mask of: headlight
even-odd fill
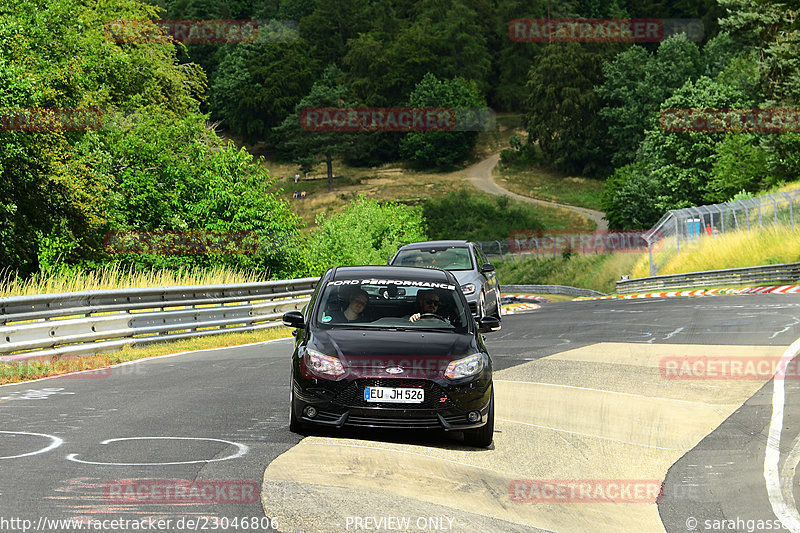
[[[478,353],[449,363],[444,375],[450,379],[458,379],[474,375],[480,373],[484,367],[484,361],[483,354]]]
[[[469,283],[462,286],[461,287],[463,294],[468,295],[474,293],[476,289],[475,284]]]
[[[315,374],[330,377],[339,377],[345,373],[341,360],[337,358],[326,355],[312,349],[308,349],[305,356],[306,366]]]

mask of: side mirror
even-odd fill
[[[486,263],[482,265],[480,270],[482,273],[486,273],[491,272],[496,270],[495,266],[491,264],[487,263]]]
[[[298,311],[289,311],[283,315],[282,320],[283,324],[288,327],[300,329],[304,329],[304,318],[302,313]]]
[[[483,316],[478,322],[478,331],[481,333],[488,333],[499,330],[501,326],[500,320],[495,317],[487,316]]]

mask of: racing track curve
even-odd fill
[[[150,359],[99,373],[0,387],[0,469],[0,502],[4,517],[98,519],[160,517],[164,519],[275,516],[284,532],[330,532],[347,530],[348,518],[411,518],[409,531],[434,530],[429,519],[438,519],[439,531],[684,532],[689,515],[702,521],[720,518],[775,519],[764,478],[764,457],[772,396],[770,379],[729,381],[665,380],[659,368],[661,358],[678,356],[777,357],[800,335],[800,295],[765,295],[637,300],[606,300],[547,304],[532,313],[505,316],[502,330],[486,336],[496,370],[497,426],[492,450],[464,448],[457,435],[370,432],[318,433],[303,439],[289,432],[286,411],[291,340]],[[516,502],[509,495],[509,485],[519,479],[666,480],[660,503]],[[263,482],[260,499],[200,504],[171,501],[112,501],[105,492],[108,484],[130,479]],[[779,440],[781,486],[797,486],[800,422],[800,380],[787,381],[784,423]],[[783,501],[796,506],[790,489]]]

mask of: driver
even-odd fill
[[[429,314],[434,314],[438,315],[439,307],[441,303],[439,295],[432,289],[418,291],[416,297],[416,302],[419,312],[411,315],[408,320],[414,322],[420,319],[422,315]]]

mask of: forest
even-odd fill
[[[800,177],[800,133],[796,123],[776,132],[743,127],[717,130],[676,130],[663,127],[664,113],[690,109],[794,109],[800,96],[799,2],[775,0],[658,1],[647,0],[445,0],[116,0],[0,0],[0,266],[22,276],[51,269],[90,269],[113,263],[141,268],[224,265],[268,271],[272,277],[303,276],[336,262],[365,260],[351,244],[377,258],[404,241],[425,237],[423,213],[405,206],[356,200],[340,218],[328,217],[316,232],[303,234],[301,221],[277,194],[274,177],[260,161],[228,140],[260,145],[270,157],[307,169],[321,162],[370,167],[398,161],[409,168],[438,170],[464,167],[475,146],[477,132],[319,132],[302,130],[298,116],[308,107],[436,107],[483,109],[524,115],[525,137],[515,138],[500,156],[504,168],[540,166],[604,182],[603,207],[611,228],[649,228],[666,210],[748,197]],[[103,242],[109,232],[254,232],[279,242],[255,252],[175,255],[109,253]],[[513,20],[663,20],[659,39],[535,39],[530,31],[515,34]],[[211,20],[254,21],[258,36],[211,43],[171,38],[157,21]],[[41,110],[98,110],[101,124],[87,127],[20,128],[13,114]],[[109,31],[122,21],[135,21],[151,38],[125,39]],[[364,219],[373,221],[368,232],[358,225]]]

